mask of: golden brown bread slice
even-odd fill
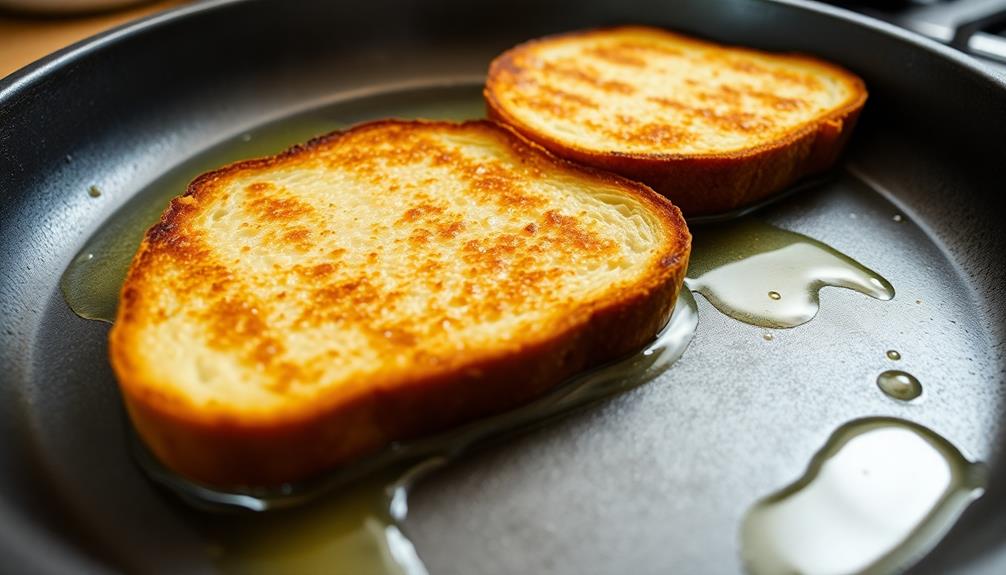
[[[505,128],[486,121],[461,123],[382,121],[327,136],[273,157],[244,161],[198,177],[147,233],[129,271],[111,338],[111,360],[132,419],[142,438],[166,465],[189,478],[216,485],[269,485],[304,478],[397,441],[519,405],[584,368],[622,356],[644,345],[669,318],[687,266],[691,240],[679,210],[644,185],[561,161]]]
[[[484,93],[490,115],[562,157],[641,181],[670,198],[688,216],[724,212],[759,201],[806,175],[830,168],[845,144],[868,94],[861,79],[844,69],[807,56],[775,54],[713,44],[653,28],[623,27],[558,35],[524,43],[500,55],[491,64]]]

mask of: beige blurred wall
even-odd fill
[[[64,16],[57,17],[24,15],[11,12],[0,12],[0,79],[22,67],[52,52],[95,34],[138,18],[182,4],[185,0],[164,0],[128,9],[76,17]]]

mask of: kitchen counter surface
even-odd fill
[[[122,10],[77,16],[40,16],[0,11],[0,79],[26,65],[64,47],[101,32],[139,18],[182,4],[185,0],[163,0]]]

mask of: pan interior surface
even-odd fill
[[[74,316],[59,289],[60,276],[117,211],[166,200],[199,172],[242,157],[264,154],[348,124],[387,116],[470,117],[481,112],[477,80],[494,54],[514,43],[547,32],[620,21],[651,22],[723,40],[817,52],[841,61],[864,75],[874,94],[836,177],[757,212],[758,220],[821,241],[883,276],[897,293],[889,302],[825,286],[815,318],[783,330],[737,322],[698,296],[699,326],[684,358],[657,379],[602,404],[458,461],[419,483],[412,495],[404,529],[431,573],[736,572],[742,568],[739,532],[746,512],[759,500],[797,480],[834,431],[851,421],[881,415],[921,424],[988,469],[989,487],[946,540],[924,566],[961,566],[996,549],[994,510],[999,497],[1003,370],[1000,292],[1002,243],[991,215],[996,201],[989,183],[1006,177],[992,135],[1001,124],[1003,94],[917,47],[904,47],[881,33],[785,4],[695,1],[659,13],[643,2],[598,4],[557,14],[527,4],[523,26],[501,12],[506,34],[447,33],[434,14],[467,15],[456,3],[431,3],[424,11],[373,3],[352,14],[322,13],[304,3],[223,3],[187,19],[193,39],[237,17],[266,22],[287,35],[301,29],[304,45],[245,64],[239,50],[208,56],[208,66],[231,56],[239,63],[203,89],[174,85],[143,99],[145,106],[126,106],[110,91],[90,105],[109,110],[64,126],[51,116],[34,116],[34,133],[23,120],[36,104],[0,99],[7,122],[0,143],[29,133],[46,134],[37,146],[2,165],[13,181],[1,222],[4,315],[10,319],[3,336],[4,437],[0,443],[5,472],[0,477],[0,524],[20,531],[24,565],[44,566],[37,554],[46,549],[54,572],[71,564],[92,571],[205,572],[213,570],[215,551],[200,529],[204,517],[151,486],[129,457],[121,403],[107,359],[107,325]],[[894,51],[901,48],[934,78],[959,76],[975,85],[971,107],[984,118],[945,125],[942,95],[920,96],[901,106],[912,85],[884,72],[890,64],[857,49],[841,50],[841,36],[861,34]],[[338,18],[349,31],[383,14],[389,30],[377,33],[351,54],[343,39],[330,39],[322,24]],[[878,376],[894,369],[915,377],[924,391],[910,402],[893,398],[878,388]],[[119,66],[141,66],[132,54],[147,41],[137,35],[106,54]],[[68,78],[79,92],[91,64],[85,59]],[[178,39],[183,30],[170,22],[147,36]],[[89,141],[57,137],[93,128]],[[196,80],[211,73],[200,65],[184,72]],[[926,139],[922,117],[940,134]],[[756,28],[773,21],[772,39]],[[141,217],[128,234],[144,229]],[[712,228],[695,226],[696,238]]]
[[[501,447],[462,464],[462,468],[504,453],[517,460],[487,463],[486,474],[501,468],[509,475],[534,475],[524,465],[539,468],[542,461],[562,460],[564,465],[585,466],[589,470],[596,466],[593,481],[604,481],[604,457],[596,461],[590,450],[568,453],[568,446],[580,442],[575,436],[594,433],[589,428],[620,430],[611,438],[606,431],[591,442],[600,454],[619,452],[618,443],[630,439],[622,433],[639,433],[638,425],[654,428],[667,424],[668,414],[678,413],[682,405],[700,405],[710,401],[709,410],[729,412],[735,421],[749,402],[792,403],[794,408],[812,409],[824,399],[831,404],[848,406],[868,401],[876,407],[862,414],[885,413],[919,420],[926,403],[900,406],[878,392],[872,380],[887,367],[905,367],[925,376],[928,403],[948,394],[944,382],[955,378],[952,369],[934,378],[935,365],[928,364],[913,338],[903,333],[891,333],[884,327],[901,313],[920,319],[947,307],[945,322],[952,325],[956,318],[967,318],[967,310],[947,294],[925,293],[910,280],[895,281],[900,287],[901,311],[889,309],[900,302],[872,301],[844,291],[824,290],[820,315],[807,323],[806,330],[785,330],[743,323],[730,319],[702,298],[702,329],[684,364],[639,390],[602,407],[517,441],[528,444],[521,448]],[[185,183],[203,171],[242,158],[277,152],[314,136],[359,122],[384,117],[411,117],[465,119],[479,116],[481,100],[479,84],[461,84],[388,91],[338,102],[243,132],[178,166],[137,195],[98,230],[72,262],[63,278],[62,293],[68,302],[85,302],[97,295],[93,292],[78,293],[88,275],[106,280],[115,288],[120,284],[130,257],[145,229],[154,222],[169,199],[184,189]],[[935,247],[910,219],[862,181],[853,161],[843,174],[813,190],[787,200],[757,217],[766,217],[784,228],[809,230],[854,254],[867,254],[872,264],[894,278],[910,276],[906,268],[935,266],[941,260]],[[864,356],[859,365],[846,368],[857,376],[826,378],[817,370],[807,371],[796,402],[772,398],[780,389],[767,389],[765,397],[753,392],[728,391],[732,383],[725,375],[740,369],[738,361],[764,369],[767,381],[786,380],[786,374],[770,374],[777,355],[797,356],[800,362],[811,366],[834,354],[827,350],[850,334],[857,340],[851,351]],[[489,475],[478,481],[479,471],[474,469],[460,484],[467,487],[473,480],[480,493],[464,494],[456,501],[451,493],[439,494],[435,476],[416,499],[408,531],[419,542],[429,533],[442,537],[455,531],[437,523],[429,527],[424,523],[440,516],[437,509],[487,498],[480,491],[495,480]],[[662,477],[668,486],[694,481],[696,468],[672,466],[674,449],[664,456],[661,446],[671,439],[659,436],[646,437],[645,447],[633,452],[635,457],[618,456],[616,466],[646,465],[638,470],[639,477]],[[339,510],[345,507],[337,502],[316,514],[306,513],[302,524],[315,524],[315,529],[299,528],[287,518],[278,521],[276,534],[269,536],[269,526],[250,531],[257,539],[270,539],[281,546],[280,530],[315,538],[327,515],[333,526],[339,526]],[[718,354],[719,377],[708,377],[705,384],[717,391],[682,385],[679,370],[702,368],[694,354]],[[65,443],[72,438],[50,422],[51,413],[62,413],[67,407],[54,406],[51,412],[39,413],[38,429],[54,429],[47,452],[73,453],[79,447]],[[219,543],[206,542],[198,546],[188,546],[189,561],[233,565],[233,558],[218,551]],[[177,528],[197,540],[213,541],[205,528],[211,518],[183,510],[186,517]],[[650,518],[638,508],[631,510],[641,527],[634,537],[642,550],[663,548],[659,541],[647,541],[657,525],[644,525]],[[693,231],[697,239],[696,257],[700,262],[704,256],[703,239],[722,233],[720,225],[697,226]],[[737,357],[723,356],[722,338],[737,340],[727,348],[735,349],[749,339],[757,344]],[[878,242],[907,257],[907,261],[879,257],[870,242]],[[677,497],[667,493],[658,500],[650,500],[647,505],[675,510]],[[242,554],[264,565],[273,560],[267,550],[260,548],[250,555],[247,547]],[[980,415],[985,399],[972,388],[969,411]],[[958,424],[942,432],[959,436],[964,432],[979,433],[984,426],[963,427]],[[965,294],[965,285],[954,285],[952,272],[948,268],[945,288],[951,293]],[[554,522],[565,513],[556,507],[556,517],[533,516],[526,519],[527,524]],[[710,453],[734,450],[746,439],[734,438],[732,446],[706,446]],[[294,543],[285,543],[285,552],[312,556],[308,549]],[[442,566],[431,562],[433,572],[442,572],[459,557],[454,551]],[[972,363],[976,355],[966,348],[949,351]],[[605,525],[587,525],[589,530],[576,535],[585,537],[604,532]],[[121,440],[95,437],[87,440],[122,448]],[[698,505],[683,512],[701,516],[710,514],[709,507]],[[812,219],[810,224],[791,215],[800,205]],[[733,515],[745,512],[744,498],[734,497]],[[86,362],[104,361],[105,351],[102,344]],[[45,345],[54,354],[42,363],[57,362],[61,346]],[[333,530],[333,540],[345,539],[342,530],[353,528],[351,524]],[[621,517],[610,526],[625,531],[629,517]],[[930,254],[929,263],[909,254],[921,249]],[[765,437],[749,436],[754,442],[741,448],[755,450]],[[960,341],[964,330],[943,336],[950,342]],[[490,518],[482,517],[476,534],[493,524]],[[641,558],[639,568],[654,563],[659,555]],[[471,545],[492,545],[476,539],[459,544],[455,549]],[[418,544],[420,550],[440,548],[435,541]],[[98,300],[114,299],[118,289],[107,290]],[[753,499],[765,493],[750,487],[745,495]],[[899,357],[896,362],[889,357],[888,348],[897,348]],[[512,497],[518,500],[527,496],[511,491],[503,502]],[[94,518],[101,510],[90,508],[83,515]],[[111,377],[101,384],[110,391],[115,387]],[[80,468],[63,471],[70,476],[81,476]],[[981,453],[987,448],[979,442],[970,451]],[[826,417],[832,410],[817,407],[820,416]],[[622,493],[637,486],[611,487]],[[626,559],[614,556],[611,569]],[[740,521],[724,512],[724,522]],[[72,426],[78,430],[89,427],[82,421]],[[617,427],[607,419],[627,420]],[[700,438],[688,437],[688,444],[700,443]],[[954,398],[955,404],[969,403],[961,397]],[[727,494],[711,494],[724,502]],[[568,525],[566,531],[581,529],[578,525]],[[664,537],[671,528],[665,523],[662,529]],[[702,330],[711,332],[703,344]],[[77,268],[82,265],[97,268],[83,271]],[[51,302],[52,307],[63,308],[58,300]],[[633,415],[618,415],[627,408]],[[72,443],[82,440],[75,432]],[[74,369],[94,369],[85,364]],[[863,239],[867,232],[878,237]],[[623,514],[618,508],[606,512]],[[709,486],[717,483],[710,475]],[[852,417],[857,411],[843,411]],[[672,439],[678,432],[667,431]],[[65,455],[58,464],[67,464]],[[587,569],[584,562],[575,568]],[[534,508],[529,500],[526,510]],[[47,402],[42,395],[36,401]],[[78,502],[86,496],[80,492]]]

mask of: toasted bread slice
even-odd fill
[[[554,36],[521,44],[492,61],[484,93],[490,115],[562,157],[641,181],[670,198],[687,216],[720,213],[758,202],[806,175],[830,168],[845,144],[868,94],[860,78],[834,65],[805,56],[773,54],[705,42],[653,28],[621,27]]]
[[[164,464],[191,479],[215,485],[270,485],[304,478],[399,440],[424,434],[521,404],[587,367],[622,356],[646,344],[670,316],[687,265],[691,238],[678,209],[644,185],[560,161],[507,129],[487,121],[465,123],[381,121],[326,136],[276,156],[241,162],[198,177],[147,233],[128,273],[110,343],[111,360],[136,430]]]

